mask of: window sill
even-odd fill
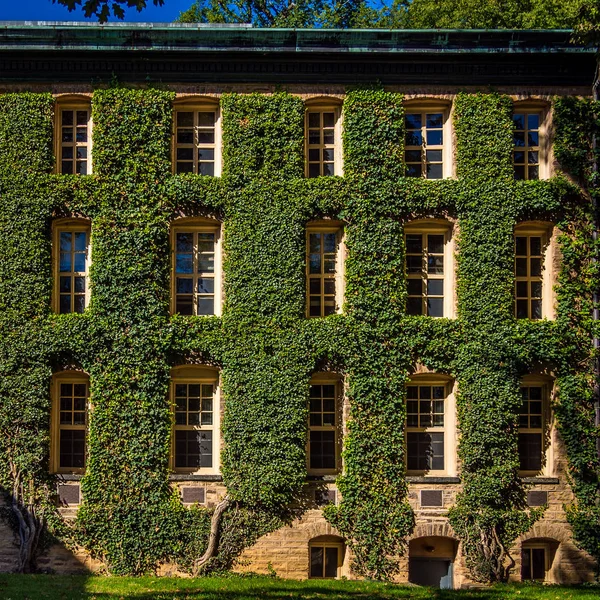
[[[54,473],[59,482],[64,481],[79,481],[83,478],[83,474],[63,473]]]
[[[169,475],[169,481],[194,481],[217,482],[222,482],[223,479],[222,475],[216,474],[195,474],[177,473],[173,473]]]
[[[462,480],[458,477],[440,476],[418,476],[408,475],[405,480],[410,484],[417,484],[421,483],[428,484],[460,484]]]

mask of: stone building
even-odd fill
[[[231,153],[224,138],[222,96],[230,93],[271,95],[281,89],[305,102],[304,178],[343,178],[346,170],[343,142],[353,134],[345,129],[344,101],[351,86],[376,84],[403,95],[405,180],[457,180],[457,148],[453,120],[456,94],[497,93],[513,99],[513,163],[515,180],[550,180],[558,171],[553,151],[553,103],[557,97],[590,97],[594,66],[594,53],[570,44],[568,32],[460,31],[344,31],[264,30],[241,26],[42,24],[5,24],[0,35],[0,93],[52,93],[54,174],[89,176],[102,171],[93,149],[96,140],[93,120],[94,92],[114,79],[137,90],[156,87],[174,92],[170,147],[172,176],[184,173],[219,178]],[[438,372],[415,356],[406,389],[405,461],[408,498],[416,520],[397,580],[459,588],[471,583],[459,542],[446,516],[462,487],[456,395],[461,383],[447,372]],[[272,568],[282,577],[352,577],[350,553],[342,536],[323,517],[321,506],[342,501],[335,480],[344,469],[342,450],[352,409],[345,377],[332,368],[314,369],[308,388],[307,488],[310,506],[292,523],[264,536],[242,554],[237,568],[264,573]],[[553,416],[556,389],[552,367],[541,367],[521,376],[518,449],[520,469],[530,506],[548,506],[542,518],[513,546],[514,579],[575,583],[592,578],[594,561],[575,544],[563,508],[574,501],[565,448]],[[229,400],[222,389],[219,360],[172,362],[168,396],[173,411],[168,469],[170,486],[179,491],[183,504],[213,507],[226,493],[219,457],[225,443],[220,433]],[[193,318],[227,318],[227,262],[222,243],[229,236],[227,218],[183,213],[170,226],[170,314]],[[71,365],[58,349],[51,364],[48,469],[56,477],[60,510],[66,518],[74,517],[85,498],[79,486],[88,462],[87,429],[94,402],[94,383],[84,369]],[[433,211],[405,221],[406,315],[455,320],[459,313],[456,271],[460,222],[450,211]],[[75,211],[53,214],[45,234],[52,265],[49,314],[87,313],[100,271],[91,266],[97,232],[93,218]],[[531,218],[517,224],[514,231],[514,318],[534,321],[555,319],[561,254],[555,222]],[[345,313],[345,261],[353,259],[342,220],[316,214],[306,220],[305,237],[303,319],[325,320]],[[103,567],[85,552],[53,545],[38,561],[39,568],[64,573]],[[12,530],[4,522],[0,526],[0,571],[13,570],[17,552]],[[199,332],[198,353],[205,347]]]

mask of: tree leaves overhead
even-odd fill
[[[139,13],[147,7],[148,0],[52,0],[53,4],[57,3],[66,7],[71,12],[81,7],[86,18],[96,16],[101,24],[106,22],[111,15],[122,20],[125,16],[124,8],[135,8]],[[165,0],[151,0],[155,6],[163,6]]]

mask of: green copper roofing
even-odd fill
[[[293,52],[298,53],[325,52],[335,53],[432,54],[499,54],[593,53],[596,49],[571,43],[571,30],[445,30],[319,29],[263,29],[244,24],[238,25],[188,24],[172,23],[111,23],[102,25],[88,22],[0,22],[0,50],[30,50],[163,51]]]

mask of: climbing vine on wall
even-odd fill
[[[226,95],[221,99],[224,165],[222,178],[170,174],[172,92],[118,88],[93,93],[94,176],[52,176],[52,98],[45,94],[8,94],[0,97],[0,325],[0,425],[10,435],[0,440],[0,483],[12,496],[18,472],[17,508],[26,519],[30,508],[40,527],[49,518],[56,532],[86,547],[115,573],[145,573],[167,559],[189,569],[206,549],[212,511],[185,507],[169,485],[170,410],[168,395],[170,368],[192,358],[221,368],[224,399],[222,474],[231,504],[222,517],[219,550],[206,568],[229,568],[242,549],[299,514],[306,477],[305,449],[308,387],[311,374],[324,365],[344,375],[351,407],[344,448],[345,473],[337,479],[342,501],[325,512],[352,548],[356,574],[378,578],[393,577],[415,520],[407,500],[404,460],[405,382],[416,361],[457,379],[463,490],[449,515],[476,579],[503,579],[510,565],[509,546],[540,514],[526,508],[525,487],[517,473],[516,431],[520,377],[540,363],[550,364],[557,374],[560,393],[556,411],[567,447],[577,502],[569,514],[578,541],[596,557],[600,556],[597,506],[598,464],[592,448],[595,434],[591,412],[590,291],[596,273],[591,266],[590,213],[576,186],[561,177],[539,182],[513,182],[511,165],[512,129],[510,99],[492,94],[460,95],[455,103],[458,180],[427,181],[403,178],[403,96],[377,88],[348,91],[344,105],[344,177],[303,179],[303,103],[289,93]],[[93,408],[88,437],[89,457],[82,487],[84,500],[74,524],[60,527],[51,507],[53,480],[47,473],[51,372],[76,366],[89,373]],[[224,224],[225,304],[222,317],[169,316],[169,225],[178,215],[218,217]],[[417,217],[447,218],[459,222],[457,320],[406,316],[403,223]],[[560,226],[563,258],[556,322],[516,322],[512,310],[514,223],[535,218],[549,220]],[[83,315],[55,315],[50,312],[52,218],[75,214],[92,220],[92,303]],[[305,320],[305,227],[309,221],[323,218],[344,220],[347,252],[344,314]],[[574,131],[589,140],[590,132],[582,126],[588,105],[577,100],[556,103],[557,157],[579,178],[588,157]]]

